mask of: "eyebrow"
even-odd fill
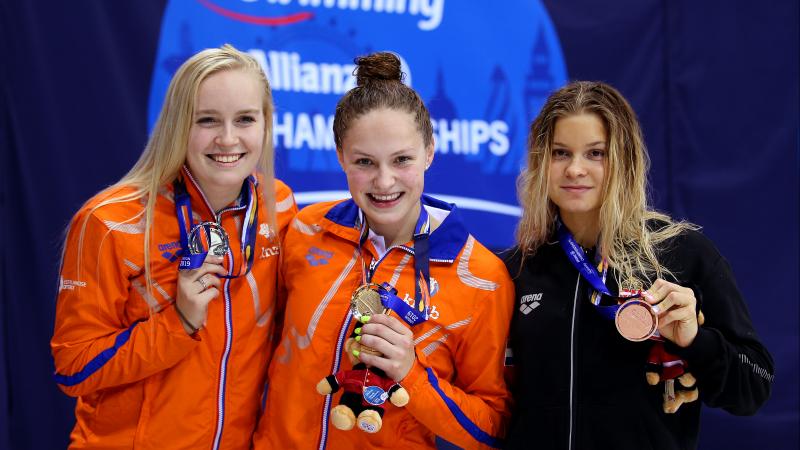
[[[413,148],[407,148],[405,149],[401,149],[394,152],[388,155],[390,157],[394,157],[403,154],[407,152],[412,152],[416,150]],[[374,155],[357,149],[352,149],[354,157],[355,156],[359,156],[374,157]]]
[[[586,144],[586,147],[591,147],[599,145],[605,145],[605,141],[597,141]],[[553,142],[553,146],[570,147],[567,145],[562,143],[555,141],[557,142]]]
[[[195,115],[212,114],[218,114],[220,113],[216,110],[212,109],[206,109],[202,110],[199,110],[195,111]],[[244,109],[246,110],[241,110],[236,112],[237,116],[239,114],[256,114],[260,112],[260,110],[258,109]]]

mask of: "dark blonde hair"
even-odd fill
[[[342,142],[347,131],[355,119],[373,110],[383,108],[404,111],[412,114],[419,131],[423,138],[425,147],[429,147],[433,141],[433,133],[429,112],[416,91],[402,82],[404,75],[401,70],[401,62],[397,56],[388,52],[377,52],[365,56],[357,57],[354,62],[357,66],[354,73],[357,80],[356,87],[347,92],[339,101],[336,108],[333,125],[334,140],[338,151],[342,151]]]
[[[527,166],[517,180],[518,195],[523,212],[516,234],[518,244],[523,257],[535,253],[554,232],[558,208],[548,197],[549,168],[556,122],[561,118],[582,114],[594,114],[602,121],[606,134],[607,163],[601,198],[599,247],[619,279],[643,278],[650,281],[668,271],[658,263],[655,250],[658,245],[686,230],[697,226],[683,222],[675,222],[668,216],[652,209],[649,204],[647,176],[649,160],[639,123],[633,110],[624,97],[613,86],[600,82],[577,81],[564,86],[549,97],[530,127],[527,146],[528,150]]]

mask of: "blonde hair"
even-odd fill
[[[660,278],[669,271],[660,264],[656,256],[656,248],[665,241],[688,229],[697,229],[695,225],[684,222],[675,222],[667,215],[654,210],[649,206],[647,179],[649,160],[639,123],[632,108],[622,95],[610,85],[600,82],[577,81],[564,86],[551,95],[530,127],[527,146],[528,152],[527,166],[518,177],[517,186],[519,199],[523,212],[516,234],[518,245],[523,257],[534,254],[554,232],[558,208],[548,197],[549,168],[556,121],[564,117],[581,114],[594,114],[603,122],[607,136],[607,163],[599,217],[600,229],[599,248],[611,267],[615,269],[617,281],[637,278],[654,281],[653,276]]]
[[[175,180],[186,160],[189,133],[192,125],[196,99],[200,84],[214,74],[230,70],[242,70],[254,74],[263,85],[263,97],[262,106],[265,131],[261,154],[256,169],[262,176],[260,186],[269,224],[276,231],[276,222],[274,180],[274,153],[272,132],[273,103],[269,84],[261,67],[255,59],[230,45],[226,44],[219,48],[206,49],[195,54],[181,65],[170,82],[159,115],[144,151],[129,172],[106,191],[113,191],[119,188],[129,188],[129,193],[110,197],[99,202],[91,209],[82,223],[78,243],[78,263],[80,261],[87,221],[93,212],[106,205],[139,200],[144,203],[144,209],[124,222],[129,223],[140,219],[144,214],[144,268],[148,294],[151,290],[152,284],[150,269],[150,246],[155,206],[159,188]]]

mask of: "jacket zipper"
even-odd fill
[[[216,450],[220,447],[223,430],[225,414],[225,397],[227,374],[227,366],[233,339],[231,302],[230,295],[230,279],[226,279],[223,284],[224,302],[225,332],[225,344],[223,353],[220,361],[218,391],[217,398],[217,418],[212,449]],[[243,205],[225,208],[215,213],[204,193],[190,172],[185,171],[189,178],[196,187],[208,209],[218,225],[222,226],[222,214],[229,211],[234,211],[243,208]],[[229,246],[227,256],[229,267],[228,275],[232,275],[233,265],[232,251]]]
[[[575,329],[577,314],[578,295],[581,276],[579,272],[577,279],[573,301],[573,308],[571,328],[570,351],[570,389],[569,393],[570,399],[570,407],[569,412],[570,416],[569,423],[569,442],[568,447],[570,450],[573,448],[574,434],[573,435],[575,402],[574,394],[575,384]]]
[[[342,355],[343,347],[347,332],[353,319],[350,309],[348,308],[347,313],[340,330],[334,357],[332,369],[330,373],[336,373],[339,369],[339,365]],[[330,404],[332,395],[328,395],[325,400],[322,418],[322,430],[318,447],[319,450],[323,450],[327,447],[328,427]],[[369,282],[378,266],[393,249],[403,250],[413,255],[414,253],[412,249],[402,245],[397,245],[388,248],[384,254],[379,259],[371,261],[368,267],[369,276],[367,278]],[[431,259],[431,261],[446,262],[451,262],[453,261]]]

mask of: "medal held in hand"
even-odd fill
[[[227,254],[229,249],[229,239],[225,230],[218,224],[214,222],[204,222],[195,226],[188,235],[189,249],[192,254],[200,254],[209,253],[215,256],[223,256]]]
[[[618,331],[622,336],[629,340],[636,342],[647,340],[656,335],[658,327],[658,319],[657,315],[650,304],[641,299],[641,294],[643,287],[642,282],[636,279],[627,280],[621,284],[620,296],[620,300],[624,301],[617,310],[615,316],[615,324]],[[625,302],[624,298],[631,298]]]
[[[379,285],[368,283],[357,288],[352,295],[350,305],[351,311],[355,319],[359,320],[364,316],[372,316],[376,314],[385,314],[388,310],[382,305],[380,295],[378,291]],[[379,355],[382,354],[373,348],[362,345],[360,350],[370,354]]]

